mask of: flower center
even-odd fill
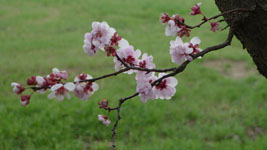
[[[162,90],[166,88],[167,87],[166,80],[163,80],[160,84],[156,86],[157,89]]]
[[[139,62],[139,66],[142,68],[146,68],[146,61],[144,60],[145,61]]]
[[[135,60],[136,59],[132,56],[130,54],[127,58],[123,58],[123,61],[131,65],[133,65],[133,63]]]

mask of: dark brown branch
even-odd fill
[[[120,98],[118,106],[116,107],[117,113],[117,118],[113,126],[112,131],[112,145],[115,149],[116,145],[115,147],[116,132],[116,129],[118,125],[120,118],[121,120],[120,113],[120,109],[122,105],[125,101],[137,96],[138,96],[138,93],[136,93],[132,95],[121,99]]]
[[[212,51],[218,50],[223,48],[231,44],[232,39],[234,35],[233,30],[233,28],[230,28],[228,36],[225,42],[222,43],[214,46],[209,47],[199,53],[198,53],[194,55],[192,55],[193,60],[199,57],[203,57],[206,54]],[[185,71],[184,70],[190,62],[193,62],[188,60],[186,61],[178,67],[175,71],[164,76],[163,76],[152,83],[152,86],[159,84],[162,80],[168,77],[174,76],[180,73],[181,72]]]

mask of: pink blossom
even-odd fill
[[[154,91],[155,89],[156,98],[165,99],[170,99],[176,92],[176,88],[175,88],[178,83],[177,79],[173,77],[169,77],[164,79],[160,82],[160,84],[155,86]],[[159,73],[158,78],[160,78],[167,74],[165,73]]]
[[[36,78],[37,77],[33,76],[27,79],[27,85],[36,85],[37,83]]]
[[[175,41],[171,41],[170,44],[171,45],[170,48],[170,53],[172,61],[173,62],[179,64],[180,64],[186,59],[190,61],[192,60],[192,57],[190,55],[193,51],[193,49],[191,48],[189,48],[189,43],[183,43],[182,39],[179,37],[177,37]]]
[[[191,30],[184,25],[180,27],[181,29],[181,30],[177,32],[177,35],[182,38],[185,37],[183,36],[189,37],[190,35]]]
[[[105,22],[93,22],[92,25],[92,33],[91,31],[92,39],[92,44],[101,49],[104,50],[105,45],[109,44],[110,41],[115,32],[116,32],[114,28],[109,27],[109,25]]]
[[[104,125],[109,126],[111,122],[108,117],[109,116],[100,115],[99,113],[98,118],[98,120],[102,122]]]
[[[145,52],[142,56],[142,59],[138,61],[140,62],[138,63],[140,68],[144,68],[151,69],[155,68],[155,64],[153,62],[153,56],[148,56],[147,52],[146,54]]]
[[[53,68],[52,71],[56,78],[67,80],[68,76],[68,74],[65,70],[61,71],[57,68]]]
[[[149,99],[153,100],[156,98],[155,89],[154,91],[151,85],[152,82],[156,80],[156,78],[153,71],[153,73],[146,74],[145,72],[141,72],[141,71],[137,73],[136,78],[137,82],[137,86],[136,90],[139,94],[141,101],[145,103]]]
[[[111,44],[111,45],[115,45],[117,46],[120,44],[118,42],[122,39],[121,36],[118,35],[116,31],[110,40]]]
[[[50,79],[46,77],[36,76],[37,85],[34,87],[37,87],[41,89],[37,91],[41,94],[44,94],[49,87],[54,85],[58,82],[53,82],[49,80]]]
[[[118,40],[118,46],[121,48],[125,48],[130,46],[127,40],[126,40],[122,38],[119,42]]]
[[[90,56],[92,56],[98,51],[98,47],[97,47],[94,45],[92,43],[93,40],[92,35],[91,33],[86,33],[84,37],[85,38],[84,40],[84,44],[83,46],[84,52]]]
[[[166,23],[172,18],[169,17],[167,13],[162,13],[161,18],[160,16],[160,20],[162,23]]]
[[[200,5],[203,3],[198,3],[191,8],[192,12],[189,14],[193,16],[195,15],[200,14],[202,13],[200,9]]]
[[[28,95],[23,95],[19,98],[21,98],[21,104],[26,107],[29,103],[30,101],[30,97],[32,96]]]
[[[174,14],[171,18],[173,21],[174,19],[174,21],[179,28],[181,28],[182,25],[184,25],[184,18],[179,16],[178,14]]]
[[[70,94],[67,92],[70,92],[74,90],[75,86],[76,85],[70,82],[63,85],[64,84],[56,84],[53,86],[51,88],[52,94],[51,92],[48,96],[49,99],[56,98],[60,101],[62,101],[64,99],[64,95],[66,95],[67,98],[70,99]]]
[[[218,29],[219,31],[220,26],[219,22],[212,22],[210,23],[211,27],[211,31],[216,32]]]
[[[116,56],[116,48],[115,47],[111,45],[106,45],[108,46],[104,46],[106,47],[104,48],[107,53],[107,56],[111,56],[112,54],[113,57]]]
[[[169,20],[167,25],[165,29],[165,35],[168,36],[176,36],[177,34],[181,29],[182,28],[179,28],[176,24],[174,20]]]
[[[11,82],[11,86],[13,86],[13,92],[19,95],[24,91],[25,91],[25,89],[21,84],[13,82],[12,84]]]
[[[131,66],[137,66],[139,61],[138,60],[139,56],[140,58],[141,52],[142,51],[138,50],[134,51],[134,50],[133,46],[129,46],[125,48],[120,48],[117,52],[118,58],[119,56],[122,61],[123,61],[127,64]],[[115,69],[117,72],[121,67],[124,68],[125,68],[121,62],[117,59],[117,57],[114,57]],[[126,73],[131,74],[134,72],[134,71],[131,70]]]
[[[76,83],[74,91],[74,95],[78,97],[83,100],[88,100],[88,98],[92,95],[94,95],[92,94],[99,89],[98,84],[97,84],[93,82],[80,82],[78,81],[92,79],[92,76],[91,76],[87,74],[81,74],[76,77],[75,78],[74,80]]]
[[[202,51],[202,49],[198,48],[199,45],[201,41],[199,38],[200,37],[194,37],[190,40],[189,47],[189,48],[193,50],[192,54],[196,54]]]

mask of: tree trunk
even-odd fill
[[[224,18],[230,27],[234,27],[234,33],[236,37],[240,40],[243,45],[243,48],[246,48],[256,65],[258,70],[261,74],[267,78],[267,0],[215,0],[216,4],[221,12],[238,8],[245,8],[253,10],[252,12],[240,12],[224,15]]]

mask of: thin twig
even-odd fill
[[[192,29],[201,27],[201,25],[202,25],[209,21],[217,18],[222,16],[226,14],[237,12],[245,11],[246,12],[250,12],[254,10],[243,8],[238,8],[236,9],[230,10],[217,15],[209,18],[207,18],[200,23],[194,26],[185,25],[187,26],[185,27]]]

